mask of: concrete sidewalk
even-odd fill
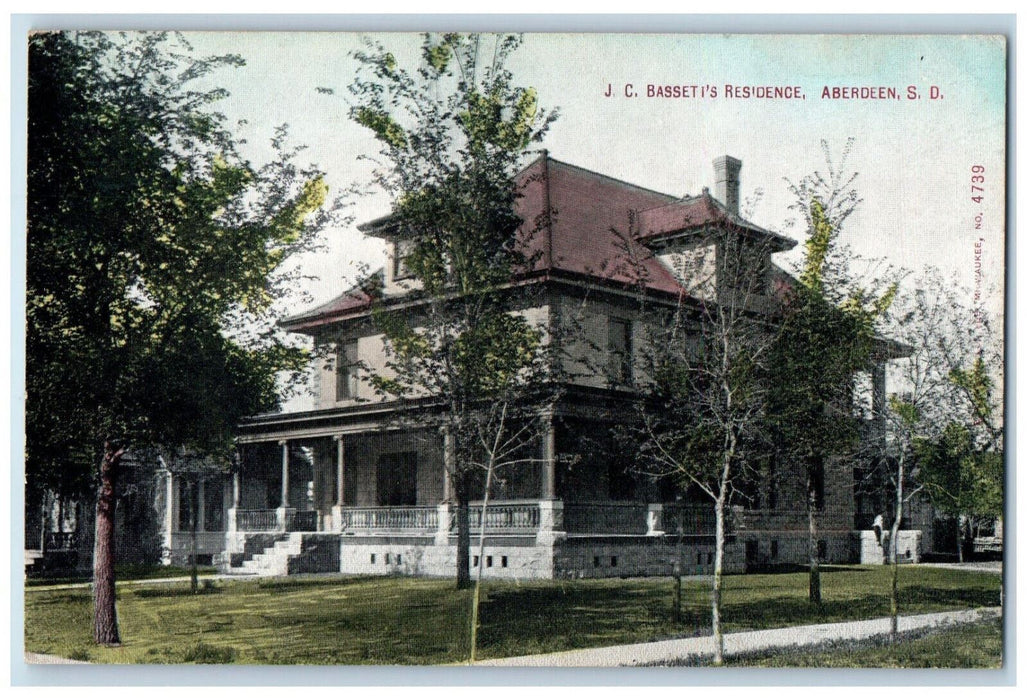
[[[713,636],[678,639],[646,643],[576,650],[546,654],[503,658],[476,662],[481,666],[546,667],[612,667],[668,664],[696,656],[712,657],[714,648]],[[890,631],[890,617],[862,621],[822,624],[726,634],[724,640],[725,656],[795,647],[810,647],[827,642],[861,640],[885,634]],[[904,632],[932,627],[945,627],[998,617],[1001,613],[1001,607],[993,607],[899,617],[899,631]]]

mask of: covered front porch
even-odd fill
[[[445,544],[456,535],[457,509],[447,477],[452,471],[445,432],[431,429],[377,430],[274,438],[263,436],[246,437],[239,441],[239,468],[232,474],[230,503],[226,513],[226,530],[230,533],[322,532],[351,536],[417,536]],[[476,500],[468,505],[471,533],[480,534],[483,522],[488,537],[533,537],[541,543],[561,538],[590,535],[655,536],[667,533],[706,536],[713,534],[713,509],[705,505],[662,504],[656,491],[639,489],[630,494],[614,484],[608,491],[581,486],[590,478],[567,465],[574,463],[580,472],[586,465],[557,451],[559,433],[553,424],[539,441],[535,459],[496,474],[487,506]]]

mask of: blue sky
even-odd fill
[[[559,107],[561,114],[544,143],[553,157],[671,194],[697,193],[713,183],[711,159],[725,153],[742,159],[742,200],[759,188],[764,192],[751,217],[759,224],[801,239],[802,231],[788,227],[790,198],[785,181],[824,167],[821,139],[838,152],[850,136],[856,138],[849,162],[865,202],[846,225],[845,238],[856,250],[915,271],[930,263],[973,283],[974,245],[982,236],[992,312],[1001,312],[1001,281],[1004,262],[1005,44],[1000,38],[953,36],[529,34],[509,64],[520,83],[537,88],[542,106]],[[240,53],[248,66],[220,73],[216,80],[233,94],[219,107],[233,119],[247,119],[245,133],[258,160],[274,125],[287,122],[297,142],[309,145],[308,156],[325,170],[334,190],[367,180],[369,166],[355,157],[377,151],[367,131],[347,120],[346,90],[356,65],[348,53],[360,45],[354,33],[195,33],[187,36],[199,53]],[[384,251],[378,241],[365,239],[352,226],[329,233],[330,254],[304,263],[321,278],[310,288],[319,302],[339,293],[350,283],[359,263],[382,264]],[[725,85],[798,85],[805,100],[723,99]],[[823,100],[823,86],[885,86],[899,89],[900,100]],[[645,97],[646,84],[717,85],[719,99],[666,99]],[[374,34],[407,65],[416,60],[420,38],[417,34]],[[388,199],[370,196],[352,210],[358,222],[387,212]],[[974,164],[986,168],[983,204],[970,202],[970,169]],[[908,85],[917,85],[923,99],[905,99]],[[929,100],[930,85],[938,85],[943,98]],[[621,96],[627,83],[639,94],[634,99]],[[335,96],[318,94],[319,85],[336,88]],[[983,229],[975,230],[973,218],[983,212]],[[615,96],[603,96],[611,85]]]

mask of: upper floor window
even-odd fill
[[[340,344],[337,350],[336,365],[336,402],[356,398],[357,391],[358,369],[357,340],[353,340]]]
[[[612,383],[621,385],[628,384],[632,381],[632,324],[630,320],[612,317],[608,321],[609,376]]]
[[[403,239],[395,241],[393,255],[393,280],[399,280],[409,278],[413,276],[409,266],[409,258],[414,249],[415,243],[412,239]]]

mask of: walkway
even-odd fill
[[[678,639],[647,643],[594,648],[528,656],[512,657],[482,661],[475,664],[483,666],[549,667],[603,667],[660,665],[683,661],[689,657],[711,657],[714,649],[713,636]],[[724,639],[725,655],[729,657],[741,654],[793,647],[808,647],[834,641],[862,640],[886,634],[890,631],[890,618],[886,617],[872,620],[812,625],[726,634]],[[994,607],[907,616],[900,616],[899,631],[904,632],[931,627],[946,627],[1001,616],[1001,608]]]

